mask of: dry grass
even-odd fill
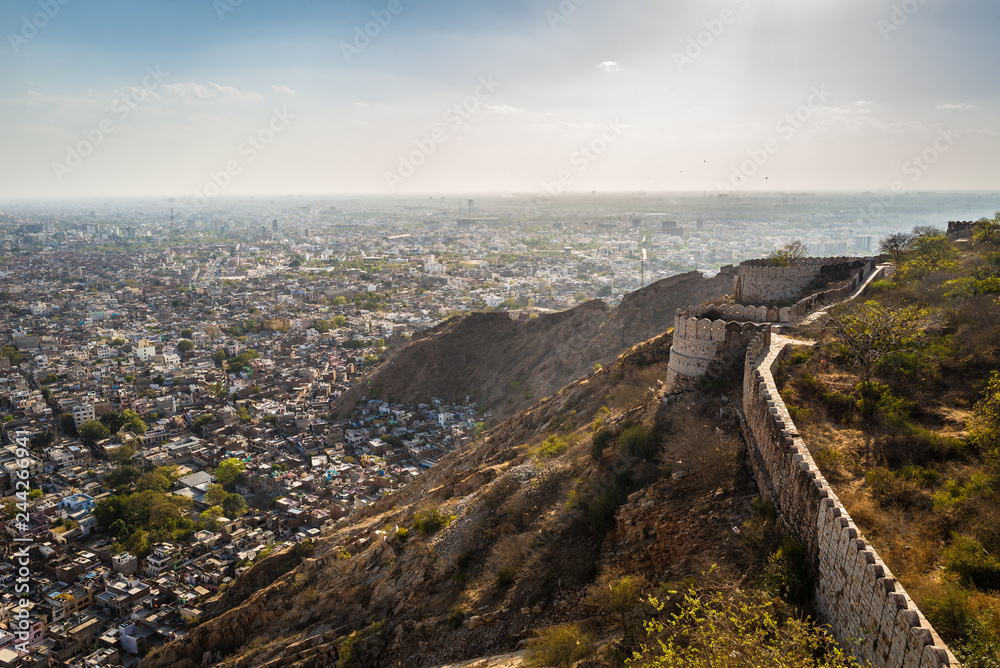
[[[740,463],[737,456],[739,447],[736,439],[720,432],[709,420],[688,411],[675,419],[663,438],[663,450],[658,459],[664,467],[674,471],[686,470],[689,474],[686,480],[700,489],[713,490],[718,488],[731,489]]]

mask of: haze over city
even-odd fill
[[[529,0],[499,3],[415,0],[261,3],[232,0],[131,3],[17,0],[0,8],[5,43],[0,51],[0,140],[6,159],[0,167],[0,197],[163,196],[286,194],[509,192],[832,190],[980,190],[996,188],[1000,106],[994,80],[1000,54],[994,35],[999,7],[991,2],[723,0],[704,2]]]

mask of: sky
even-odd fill
[[[997,190],[1000,186],[1000,39],[1000,4],[993,0],[405,0],[116,0],[7,0],[0,10],[0,197],[169,196],[204,201],[223,196],[263,194],[348,194],[654,192]]]

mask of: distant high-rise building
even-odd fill
[[[855,249],[864,252],[871,252],[872,248],[872,236],[868,235],[864,236],[855,236],[854,241]]]
[[[278,230],[278,220],[276,219],[275,218],[272,222],[272,228],[275,232],[276,231]]]

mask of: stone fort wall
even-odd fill
[[[692,388],[698,376],[705,375],[717,377],[723,375],[742,359],[744,351],[758,333],[758,325],[746,322],[728,322],[721,319],[712,320],[700,317],[708,309],[691,309],[687,311],[678,310],[675,315],[674,335],[669,358],[666,385],[668,392],[675,392]]]
[[[746,261],[740,264],[738,276],[735,282],[735,302],[742,304],[755,304],[784,301],[798,298],[811,285],[845,278],[853,271],[873,261],[856,258],[844,257],[814,258],[809,257],[796,259],[786,266],[775,266],[773,261],[766,259]]]
[[[787,529],[806,546],[816,581],[815,600],[818,616],[830,626],[836,638],[860,660],[884,668],[934,668],[959,665],[877,553],[867,545],[850,516],[817,467],[777,391],[773,373],[789,346],[772,344],[770,326],[749,344],[745,360],[743,404],[752,471],[762,495],[773,500]]]
[[[811,268],[810,281],[822,280],[825,271],[832,281],[850,277],[850,281],[841,287],[815,293],[788,307],[747,306],[740,304],[691,307],[676,312],[673,338],[666,382],[666,391],[671,393],[690,389],[700,375],[722,376],[733,367],[734,363],[742,363],[744,351],[760,325],[768,323],[790,324],[823,306],[842,301],[851,295],[878,268],[874,260],[854,260],[843,262],[848,258],[806,258],[800,267],[776,267],[753,264],[766,261],[751,261],[740,264],[737,286],[745,275],[752,275],[758,270],[764,270],[768,273],[799,276],[803,267]],[[769,298],[763,301],[777,301]]]

